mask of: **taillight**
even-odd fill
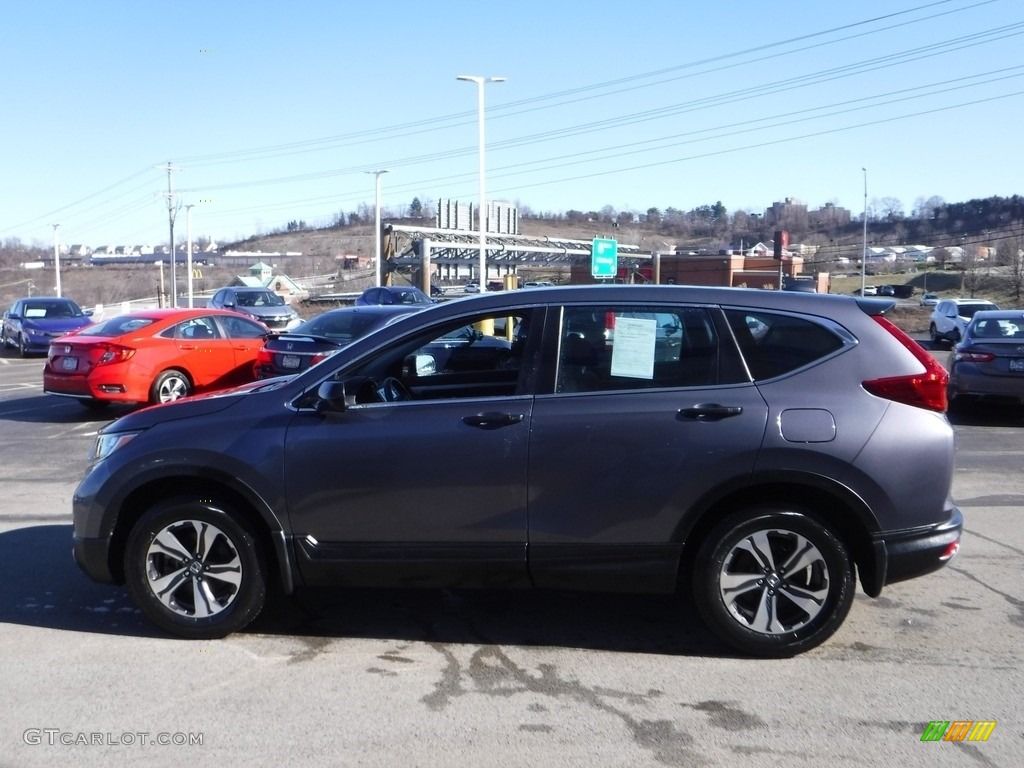
[[[957,351],[954,355],[954,360],[958,362],[974,362],[978,363],[983,362],[991,362],[995,357],[994,353],[985,352]]]
[[[325,359],[331,355],[325,352],[321,352],[313,355],[310,360],[310,367],[317,364]]]
[[[273,353],[262,347],[257,354],[255,362],[255,366],[268,365],[273,365]]]
[[[102,349],[102,353],[95,363],[96,366],[123,362],[128,360],[135,355],[135,349],[114,345],[104,345],[99,349]]]
[[[909,350],[925,368],[924,373],[876,379],[863,382],[862,386],[871,394],[905,404],[941,412],[947,409],[947,396],[948,372],[929,354],[909,336],[880,314],[872,318]]]

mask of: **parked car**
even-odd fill
[[[101,406],[110,403],[165,403],[196,393],[231,387],[254,380],[253,364],[268,332],[262,324],[230,310],[205,309],[150,309],[117,316],[51,342],[43,375],[44,393],[75,398],[87,406]]]
[[[386,325],[402,315],[417,311],[425,306],[420,304],[402,305],[372,305],[343,307],[328,311],[302,324],[292,331],[282,334],[272,334],[268,336],[255,361],[255,377],[259,379],[296,374],[316,364],[358,339]]]
[[[410,286],[381,286],[368,288],[356,299],[355,304],[359,306],[372,305],[426,305],[438,302],[434,299],[428,296],[420,289]]]
[[[952,298],[940,300],[935,306],[930,316],[929,331],[931,340],[935,343],[945,342],[951,345],[958,343],[963,337],[967,326],[974,314],[980,311],[997,310],[998,306],[990,301],[979,299]]]
[[[266,288],[234,286],[222,288],[215,292],[208,304],[209,307],[234,311],[252,318],[260,322],[268,329],[274,331],[283,331],[292,330],[303,322],[295,308],[287,304],[281,296]]]
[[[895,297],[895,290],[894,286],[890,285],[883,285],[876,288],[876,295],[881,296]]]
[[[862,288],[855,291],[855,295],[872,296],[876,296],[878,293],[877,287],[872,285],[867,285]]]
[[[466,293],[480,293],[481,291],[480,286],[475,283],[468,283],[463,286],[463,291]]]
[[[997,404],[1024,405],[1024,311],[1018,310],[976,311],[967,327],[963,339],[954,347],[950,362],[949,395],[950,403],[985,402]]]
[[[923,293],[919,301],[921,307],[935,306],[938,304],[939,298],[937,294],[933,293]]]
[[[36,297],[19,298],[2,315],[2,337],[5,348],[16,348],[22,357],[45,353],[53,339],[73,332],[92,323],[91,312],[83,311],[79,305],[70,299],[62,297]]]
[[[867,596],[878,596],[886,585],[937,570],[958,551],[963,518],[949,496],[954,466],[954,433],[945,415],[947,378],[943,366],[883,316],[894,300],[726,288],[604,285],[493,293],[427,307],[354,342],[306,372],[131,413],[100,429],[89,469],[73,495],[74,553],[79,566],[97,582],[125,583],[144,615],[165,631],[189,638],[216,638],[245,627],[260,613],[270,583],[287,593],[309,585],[522,588],[655,592],[690,591],[700,615],[723,642],[748,655],[791,656],[824,642],[840,627],[852,605],[857,579]],[[440,365],[430,352],[459,328],[490,329],[511,342],[509,364],[469,370]],[[614,340],[597,334],[585,356],[570,339],[595,316],[614,328]],[[657,360],[658,326],[671,326],[679,345],[676,359]]]

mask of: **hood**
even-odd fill
[[[22,321],[22,328],[29,331],[33,330],[50,334],[58,334],[62,335],[69,334],[93,323],[89,317],[83,316],[80,317],[41,319],[26,319]]]
[[[224,410],[238,404],[250,393],[271,391],[278,389],[291,381],[293,377],[287,376],[248,383],[234,388],[190,396],[173,402],[149,406],[125,415],[103,428],[103,432],[144,429],[170,421],[207,416]]]

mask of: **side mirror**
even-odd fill
[[[317,400],[315,408],[318,414],[331,413],[343,413],[347,408],[345,385],[344,381],[336,381],[330,380],[322,383],[317,390]]]
[[[410,355],[405,359],[403,367],[403,375],[407,377],[416,377],[429,376],[437,373],[435,358],[429,354],[418,353],[420,354]]]

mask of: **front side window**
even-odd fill
[[[434,325],[403,337],[355,368],[341,370],[332,378],[346,382],[346,395],[351,405],[370,404],[393,400],[428,400],[482,397],[507,397],[525,393],[529,386],[528,378],[535,371],[535,363],[527,361],[526,355],[536,346],[529,330],[532,326],[540,332],[540,324],[529,322],[534,310],[516,310],[475,315]]]

